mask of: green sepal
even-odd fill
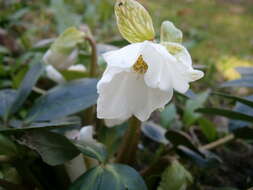
[[[182,43],[183,35],[182,31],[175,26],[172,22],[168,21],[164,21],[161,26],[161,34],[160,38],[161,42],[169,42]]]
[[[51,46],[50,50],[51,49],[54,52],[65,54],[69,54],[75,49],[76,49],[78,44],[84,42],[85,33],[81,31],[74,27],[69,27],[71,28],[66,29],[54,42]]]
[[[153,40],[155,37],[155,31],[154,31],[152,19],[150,15],[147,11],[141,4],[134,0],[117,0],[115,7],[115,11],[117,22],[118,27],[120,32],[125,39],[131,43],[144,42],[142,41],[149,40]]]

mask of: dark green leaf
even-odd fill
[[[71,160],[75,157],[80,154],[80,152],[66,137],[56,133],[42,130],[34,130],[36,131],[27,132],[22,138],[25,143],[25,145],[37,151],[41,156],[44,162],[48,164],[53,166],[62,164],[66,162],[67,161]]]
[[[17,150],[15,143],[9,138],[8,137],[1,134],[0,135],[0,155],[3,155],[12,156],[16,154],[17,154],[18,151]]]
[[[80,80],[72,81],[68,83],[58,86],[47,92],[45,95],[38,99],[35,104],[29,112],[27,121],[42,121],[55,119],[64,117],[81,111],[95,104],[98,96],[96,88],[97,80],[95,79],[82,79]]]
[[[73,117],[68,117],[60,119],[50,121],[40,122],[35,122],[30,124],[30,126],[34,127],[34,128],[38,127],[36,128],[50,127],[61,126],[78,125],[80,126],[81,125],[81,121],[79,117],[71,116]]]
[[[166,132],[166,137],[176,148],[181,145],[182,145],[194,150],[195,151],[200,153],[199,151],[192,141],[191,137],[189,136],[185,133],[181,131],[177,130],[170,130]]]
[[[30,125],[26,127],[22,127],[23,125],[22,121],[16,120],[11,120],[9,124],[9,125],[13,127],[14,128],[4,128],[0,129],[0,132],[9,134],[20,133],[33,130],[43,130],[56,129],[63,128],[69,126],[80,126],[81,124],[81,122],[79,118],[75,117],[68,117],[62,119],[49,121],[41,122],[36,122],[29,124]]]
[[[238,128],[233,131],[234,134],[236,138],[246,139],[249,140],[253,140],[253,127],[241,127],[243,128]]]
[[[168,144],[168,140],[165,137],[166,130],[162,127],[158,125],[153,123],[154,122],[148,122],[143,124],[141,129],[144,134],[145,135],[151,139],[159,143],[166,144]]]
[[[207,99],[209,95],[209,91],[207,91],[205,92],[197,95],[192,99],[188,99],[186,103],[186,105],[183,116],[183,121],[185,125],[189,126],[193,124],[200,116],[200,114],[195,112],[196,109],[202,107],[205,102]]]
[[[235,130],[239,128],[246,127],[252,125],[252,123],[250,122],[240,120],[236,120],[232,119],[229,122],[229,130],[231,131]],[[249,115],[253,117],[253,108],[241,103],[237,102],[236,105],[233,110],[237,112],[238,112]],[[245,97],[248,99],[252,101],[253,101],[253,96],[247,96],[249,97]]]
[[[243,98],[239,97],[226,94],[220,93],[215,92],[217,93],[212,93],[212,94],[227,98],[228,99],[230,99],[241,103],[247,105],[251,107],[253,107],[253,101],[252,101],[246,97],[247,98]]]
[[[8,111],[8,114],[15,113],[22,105],[32,90],[37,81],[44,70],[44,66],[43,63],[39,62],[37,62],[37,63],[33,65],[27,73],[20,86],[17,92],[17,95],[15,99],[11,105]]]
[[[217,135],[217,131],[215,126],[213,122],[209,121],[209,120],[204,118],[200,118],[198,121],[200,125],[199,125],[201,129],[201,130],[205,136],[206,136],[209,141],[212,141],[216,139]]]
[[[0,116],[3,117],[4,117],[5,114],[7,110],[10,106],[11,105],[12,105],[16,97],[17,93],[15,90],[7,89],[8,90],[4,90],[0,91]]]
[[[147,188],[143,180],[139,174],[132,168],[128,166],[119,164],[112,164],[104,166],[99,166],[92,169],[91,169],[76,180],[72,185],[69,190],[127,190],[147,190]]]
[[[85,155],[89,157],[91,157],[97,160],[102,163],[105,163],[107,159],[108,155],[107,151],[103,144],[86,143],[78,141],[76,141],[75,144],[78,149]]]
[[[218,166],[222,161],[218,156],[210,152],[206,151],[201,154],[198,153],[200,152],[194,152],[196,151],[192,150],[187,147],[183,146],[179,146],[178,148],[180,156],[185,156],[192,161],[199,167],[204,168],[213,168]]]
[[[170,104],[168,105],[167,105],[163,111],[162,111],[160,115],[161,119],[161,125],[166,128],[170,128],[172,123],[175,118],[176,120],[177,112],[176,108],[174,104]]]
[[[99,132],[98,141],[104,144],[107,148],[109,156],[113,156],[118,150],[121,144],[122,139],[127,128],[127,123],[124,123],[120,125],[112,128],[104,127],[99,128],[98,134]]]
[[[199,108],[201,109],[197,109],[196,112],[205,113],[203,114],[217,115],[226,117],[232,119],[241,120],[246,121],[253,122],[253,118],[252,116],[237,112],[229,110],[216,108]]]

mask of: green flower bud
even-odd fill
[[[131,43],[142,42],[146,40],[152,40],[155,38],[155,34],[151,17],[145,8],[139,3],[135,0],[117,0],[115,7],[115,11],[117,22],[118,27],[120,32],[125,39]]]
[[[168,21],[164,21],[161,26],[161,42],[172,42],[181,43],[183,38],[183,35],[182,31],[177,28],[172,22]]]
[[[49,50],[46,53],[43,58],[43,61],[48,64],[53,65],[56,69],[61,70],[65,70],[75,63],[76,60],[78,55],[78,44],[83,43],[84,41],[85,33],[76,29],[75,27],[71,27],[71,28],[66,29],[55,41],[51,46]]]

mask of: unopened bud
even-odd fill
[[[65,70],[75,63],[78,55],[78,49],[77,45],[80,43],[84,42],[84,38],[85,34],[74,27],[73,27],[66,29],[55,41],[51,46],[49,50],[46,53],[43,58],[43,61],[47,64],[49,64],[55,67],[56,69],[61,70]]]

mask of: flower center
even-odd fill
[[[148,69],[148,65],[147,64],[143,59],[142,55],[140,55],[137,60],[135,64],[133,66],[133,70],[139,74],[144,74],[146,73]]]

